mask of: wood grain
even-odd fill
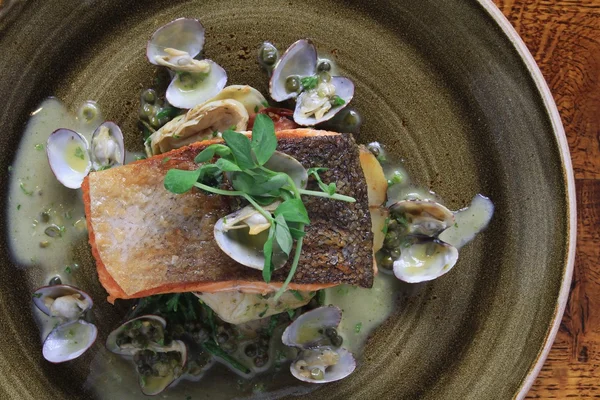
[[[494,0],[517,30],[536,59],[549,85],[558,106],[568,138],[576,179],[578,215],[578,238],[575,269],[569,302],[555,343],[539,376],[529,393],[527,398],[554,399],[580,399],[600,397],[600,0]]]

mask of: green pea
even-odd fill
[[[296,76],[289,76],[286,80],[285,86],[287,93],[296,92],[300,89],[301,84],[300,83],[300,79]]]
[[[317,71],[320,72],[329,72],[331,69],[331,63],[327,60],[322,60],[318,63],[317,67]]]
[[[147,89],[142,92],[142,102],[153,104],[155,103],[157,99],[157,95],[155,90],[151,89]]]

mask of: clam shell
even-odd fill
[[[113,122],[109,121],[106,121],[99,126],[94,132],[91,139],[90,154],[93,168],[97,170],[98,169],[104,167],[124,164],[126,152],[125,149],[123,135],[119,126]],[[108,141],[100,137],[103,128],[107,128],[109,133],[110,138]]]
[[[85,300],[88,304],[88,307],[81,311],[83,312],[93,307],[93,299],[85,292],[73,286],[61,284],[63,285],[55,285],[39,287],[33,294],[33,301],[37,308],[45,314],[52,317],[51,311],[46,304],[46,299],[50,298],[55,299],[59,297],[72,295],[75,294],[79,294],[81,299]]]
[[[268,103],[265,97],[256,89],[248,85],[231,85],[226,87],[210,101],[229,99],[235,100],[241,103],[246,109],[249,115],[252,115],[265,108]]]
[[[317,52],[313,43],[307,39],[301,39],[292,44],[279,59],[275,65],[273,71],[269,84],[269,89],[271,97],[277,102],[281,102],[298,96],[297,92],[288,93],[285,86],[286,79],[290,76],[298,76],[300,77],[311,76],[316,72],[317,58]]]
[[[48,139],[46,149],[51,170],[59,181],[65,186],[72,189],[80,188],[84,179],[88,174],[92,166],[88,151],[89,147],[87,141],[83,136],[76,132],[68,129],[61,128],[53,132]]]
[[[152,376],[143,378],[140,374],[138,380],[141,390],[145,395],[152,396],[159,394],[172,384],[180,377],[187,360],[187,347],[182,341],[174,340],[169,346],[153,347],[151,348],[156,352],[166,352],[177,351],[181,353],[180,371],[176,374],[172,371],[165,376],[160,376],[156,377]]]
[[[349,104],[353,97],[354,93],[354,84],[350,79],[343,77],[336,76],[332,77],[330,82],[335,86],[335,94],[344,100],[344,104],[337,106],[332,106],[330,110],[325,113],[321,118],[315,118],[314,115],[309,117],[303,116],[301,112],[301,108],[304,100],[310,93],[310,91],[305,91],[301,93],[297,100],[294,115],[294,121],[298,124],[304,126],[312,126],[327,121]]]
[[[158,322],[162,327],[163,331],[161,335],[164,339],[164,330],[166,327],[167,323],[165,319],[159,316],[155,315],[145,315],[132,319],[124,323],[110,333],[107,339],[106,344],[107,349],[112,352],[116,354],[127,356],[133,355],[137,351],[141,349],[130,344],[126,347],[119,346],[117,343],[118,335],[122,332],[127,328],[127,326],[135,321],[139,321],[150,320]],[[156,346],[161,346],[157,343],[155,343]]]
[[[202,24],[196,19],[183,18],[179,18],[161,27],[154,32],[147,44],[146,55],[151,64],[159,65],[156,61],[156,56],[166,56],[164,48],[173,48],[178,50],[187,52],[192,58],[196,57],[202,51],[205,39],[205,30]]]
[[[343,379],[352,373],[356,367],[356,361],[352,353],[344,348],[330,349],[338,354],[339,358],[338,362],[335,365],[319,369],[324,370],[324,378],[320,380],[311,379],[301,375],[296,367],[296,362],[305,359],[308,353],[319,351],[322,349],[321,348],[317,350],[306,350],[300,353],[299,357],[290,366],[290,370],[293,376],[302,381],[317,384],[328,383]]]
[[[401,280],[410,283],[415,283],[433,280],[447,273],[456,263],[458,259],[458,251],[455,247],[436,239],[425,239],[416,241],[408,247],[402,248],[400,257],[393,264],[393,271],[395,276]]]
[[[267,168],[273,171],[287,173],[298,188],[305,189],[308,181],[308,174],[306,168],[297,160],[284,152],[275,151],[269,160],[263,165]]]
[[[201,81],[196,83],[194,87],[186,88],[181,81],[182,74],[176,74],[166,91],[166,97],[170,104],[179,108],[190,109],[215,97],[223,90],[227,82],[227,73],[221,66],[210,60],[206,60],[210,65],[210,71],[206,77]]]
[[[342,315],[341,309],[335,306],[327,306],[314,309],[305,313],[300,316],[291,324],[286,328],[282,335],[282,341],[285,345],[307,349],[317,346],[320,341],[325,337],[324,333],[319,332],[320,329],[322,332],[327,328],[337,328],[341,321]]]
[[[392,216],[397,215],[403,216],[406,220],[408,224],[407,233],[413,235],[437,236],[446,229],[454,224],[455,220],[454,213],[444,206],[434,201],[426,200],[402,200],[390,206],[390,212]]]
[[[60,363],[72,360],[82,355],[86,350],[90,348],[95,341],[97,336],[97,329],[95,325],[81,320],[77,320],[60,325],[53,329],[45,340],[43,345],[42,352],[45,359],[53,363]]]

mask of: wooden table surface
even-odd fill
[[[550,87],[560,112],[569,143],[575,176],[578,214],[578,232],[575,268],[569,301],[555,343],[539,376],[529,393],[528,398],[556,399],[600,397],[600,0],[494,0],[519,33],[535,58]]]

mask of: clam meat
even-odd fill
[[[393,262],[393,271],[395,276],[399,279],[406,282],[413,283],[429,281],[437,278],[451,270],[458,260],[458,250],[453,246],[436,239],[430,238],[422,239],[417,237],[413,242],[404,246],[403,247],[399,258]]]

